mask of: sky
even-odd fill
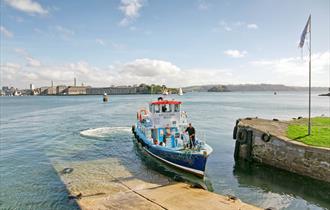
[[[312,14],[312,85],[330,87],[330,0],[289,0],[179,0],[84,0],[77,1],[57,0],[0,0],[1,17],[0,24],[0,50],[1,86],[14,86],[20,88],[28,88],[31,83],[37,87],[50,85],[52,79],[55,85],[72,85],[74,76],[77,82],[96,87],[104,87],[113,85],[156,84],[178,87],[211,84],[255,84],[264,83],[297,86],[308,86],[308,39],[303,49],[298,48],[300,37],[309,15]]]

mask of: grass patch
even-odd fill
[[[287,132],[287,137],[293,140],[294,140],[310,145],[330,148],[330,117],[316,117],[311,119],[311,124],[312,128],[311,131],[311,135],[308,136],[308,119],[305,118],[303,119],[292,121],[288,127]]]

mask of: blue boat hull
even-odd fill
[[[150,141],[148,141],[144,134],[135,126],[132,130],[136,138],[142,145],[145,150],[152,156],[164,162],[173,166],[189,172],[199,176],[204,176],[204,173],[207,160],[207,157],[202,154],[200,154],[184,151],[178,151],[169,149],[164,147],[152,145]]]

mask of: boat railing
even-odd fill
[[[195,137],[195,141],[196,145],[195,149],[199,150],[200,149],[204,148],[204,146],[206,143],[206,138],[205,140],[206,134],[203,132],[198,132]],[[189,135],[188,134],[184,134],[182,135],[183,137],[183,142],[184,148],[188,148],[190,143]]]
[[[180,114],[180,123],[183,124],[187,124],[188,123],[188,119],[187,114],[185,111],[181,111]]]
[[[206,136],[205,132],[201,131],[198,131],[197,135],[196,133],[196,140],[200,141],[198,142],[202,142],[206,143]]]

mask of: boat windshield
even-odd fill
[[[149,109],[150,112],[153,113],[165,113],[176,112],[180,112],[180,104],[150,104]]]

